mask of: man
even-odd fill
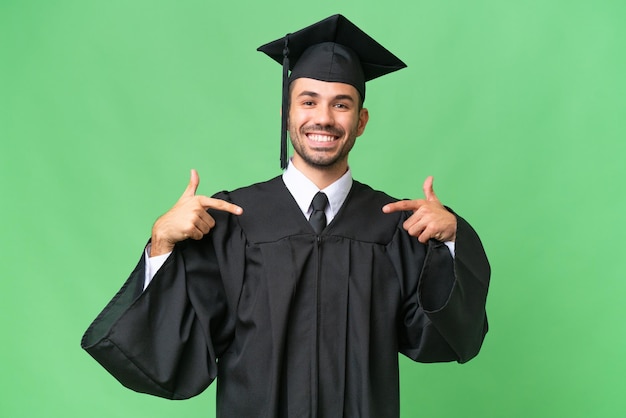
[[[195,194],[200,177],[192,170],[190,184],[174,207],[154,223],[150,245],[126,283],[86,332],[81,345],[126,386],[138,391],[178,400],[199,394],[218,376],[217,409],[219,417],[399,417],[398,351],[419,362],[467,361],[478,353],[487,330],[485,307],[490,268],[478,236],[464,220],[444,207],[434,193],[431,176],[423,184],[425,199],[398,201],[352,179],[348,164],[348,153],[367,125],[369,114],[364,106],[365,81],[403,67],[403,63],[342,16],[336,15],[260,48],[292,71],[284,87],[284,127],[290,134],[294,154],[283,176],[211,198]],[[282,164],[287,161],[283,142]]]

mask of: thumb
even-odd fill
[[[199,181],[199,176],[196,170],[192,168],[190,175],[190,180],[182,196],[186,197],[190,197],[194,196],[198,187]]]
[[[433,183],[434,179],[433,176],[428,176],[424,182],[423,185],[423,192],[426,199],[426,200],[431,201],[438,201],[438,199],[434,191],[433,187]]]

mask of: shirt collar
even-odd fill
[[[314,195],[319,191],[316,185],[294,166],[291,160],[282,176],[284,182],[287,188],[297,203],[304,215],[308,218],[312,211],[310,206]],[[329,202],[325,211],[328,223],[330,223],[337,213],[345,201],[350,190],[353,182],[349,167],[344,175],[327,187],[321,190],[327,195]]]

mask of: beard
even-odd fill
[[[306,146],[306,134],[310,132],[325,133],[340,138],[345,135],[345,130],[333,126],[307,125],[297,129],[291,126],[289,128],[289,133],[292,145],[295,151],[306,164],[316,168],[332,168],[347,161],[348,155],[354,145],[357,135],[357,126],[353,127],[340,147],[331,151],[321,148],[311,148]]]

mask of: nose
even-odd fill
[[[334,119],[332,111],[329,106],[318,106],[316,108],[315,119],[315,123],[322,126],[332,126],[334,123]]]

